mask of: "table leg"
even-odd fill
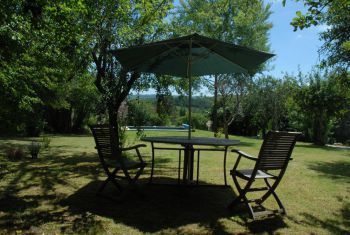
[[[150,178],[149,183],[152,183],[153,179],[154,169],[154,156],[155,152],[154,150],[154,146],[153,142],[151,142],[152,150],[152,154],[151,169],[151,174]]]
[[[197,168],[196,181],[197,186],[199,183],[199,169],[200,155],[200,151],[198,148],[197,152],[198,150],[197,155]]]
[[[181,150],[179,150],[179,155],[178,170],[178,184],[180,184],[180,178],[181,172],[180,174],[181,170]]]
[[[185,146],[184,161],[183,179],[183,183],[187,183],[188,180],[192,181],[193,179],[194,158],[194,150],[192,145],[187,145]]]
[[[228,147],[226,145],[224,152],[224,180],[225,186],[227,186],[227,182],[226,171],[226,167],[227,155],[227,151]]]
[[[189,153],[189,151],[186,145],[184,152],[184,158],[183,173],[183,183],[186,183],[187,179],[188,165]]]
[[[194,169],[194,153],[193,146],[191,146],[190,151],[189,167],[189,180],[192,181],[193,181]]]

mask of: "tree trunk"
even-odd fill
[[[117,117],[117,112],[115,112],[115,108],[113,104],[108,104],[108,108],[109,124],[110,131],[111,135],[110,140],[112,145],[114,146],[118,146],[118,148],[111,148],[118,151],[117,152],[112,154],[118,157],[122,154],[121,153],[119,146],[120,146],[119,133],[119,131]]]
[[[313,130],[313,141],[315,145],[324,146],[327,142],[327,122],[324,114],[321,113],[321,114],[315,116]]]
[[[228,129],[228,125],[227,122],[224,122],[224,127],[225,139],[229,139]]]
[[[225,139],[229,139],[228,130],[228,123],[226,115],[226,107],[224,104],[224,111],[225,109],[224,114],[224,129]]]
[[[265,139],[266,133],[266,129],[264,127],[262,130],[262,138]]]
[[[72,109],[72,117],[73,115],[72,122],[72,131],[74,132],[78,132],[82,131],[83,127],[83,123],[85,119],[87,116],[87,112],[81,109],[80,110],[76,109]]]

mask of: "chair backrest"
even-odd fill
[[[286,168],[290,159],[292,152],[296,142],[297,138],[301,133],[295,132],[286,132],[270,131],[265,138],[260,150],[259,156],[257,164],[257,170],[278,170]]]
[[[94,139],[96,144],[96,148],[101,159],[102,158],[111,159],[112,157],[116,158],[116,149],[113,149],[111,142],[111,133],[108,125],[89,125],[90,128],[94,137]]]

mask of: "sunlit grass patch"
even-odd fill
[[[298,142],[293,154],[294,160],[290,162],[285,176],[277,191],[287,210],[288,216],[262,219],[255,221],[249,220],[247,212],[243,206],[229,212],[226,207],[237,193],[228,174],[227,178],[232,188],[208,187],[180,187],[156,185],[152,186],[147,185],[150,173],[149,165],[140,179],[138,190],[132,191],[121,201],[94,195],[105,176],[99,164],[92,136],[52,136],[49,149],[39,153],[38,159],[31,159],[27,152],[21,160],[11,161],[6,158],[4,152],[9,146],[23,148],[31,142],[30,138],[0,139],[0,233],[67,234],[225,234],[249,233],[313,234],[346,234],[350,229],[350,151],[324,147],[317,147],[307,143]],[[223,152],[203,152],[201,156],[199,177],[201,184],[216,185],[223,184]],[[172,151],[158,151],[156,155],[155,181],[177,183],[178,152]],[[261,139],[232,136],[229,138],[241,140],[241,144],[236,147],[256,156],[259,150]],[[162,135],[186,135],[186,133],[161,132],[146,132],[147,136]],[[146,161],[150,162],[151,151],[149,143],[146,148],[141,149]],[[113,198],[119,193],[110,185],[103,193]],[[237,156],[231,152],[228,156],[228,169],[232,167]],[[128,144],[138,143],[133,133],[128,132]],[[212,133],[204,131],[195,131],[194,136],[212,136]],[[251,162],[243,161],[243,168],[252,166]],[[274,207],[273,202],[267,202],[268,206]]]

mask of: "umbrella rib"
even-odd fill
[[[179,56],[181,59],[181,54],[177,53],[176,50],[177,48],[178,50],[179,46],[185,44],[184,42],[183,42],[178,45],[174,47],[169,46],[168,44],[163,44],[169,48],[169,50],[167,50],[155,57],[151,58],[152,60],[156,61],[163,53],[168,52],[168,54],[172,54],[171,53],[175,54],[175,56]],[[151,71],[156,65],[157,67],[157,63],[155,62],[151,64],[150,65]],[[185,63],[186,61],[186,59],[182,59],[184,60]]]
[[[173,51],[174,54],[180,57],[181,57],[181,54],[180,54],[175,51],[174,53]],[[185,44],[187,43],[183,42],[176,47],[177,49],[179,45],[187,45]],[[170,49],[171,49],[171,46],[167,45],[169,44],[164,44]],[[183,59],[185,63],[186,62],[187,62],[185,58]]]
[[[190,38],[198,34],[193,34],[191,35],[184,36],[182,37],[169,39],[167,40],[159,41],[148,43],[141,45],[137,45],[131,46],[127,48],[122,48],[114,50],[112,50],[113,52],[118,51],[126,50],[131,49],[135,49],[151,46],[155,46],[164,44],[175,43],[187,44]]]
[[[171,47],[173,48],[167,47],[170,49],[166,50],[165,50],[154,56],[152,56],[148,59],[152,61],[153,61],[157,59],[163,55],[168,53],[169,54],[173,51],[177,49],[179,47]],[[137,68],[139,65],[145,63],[141,61],[141,62],[138,63],[132,66],[131,65],[129,69],[131,70]]]
[[[219,56],[223,58],[225,60],[232,64],[233,64],[242,70],[243,70],[244,73],[247,73],[248,71],[248,70],[236,63],[227,58],[218,52],[213,50],[214,49],[208,48],[209,50],[215,53]]]
[[[172,47],[167,43],[163,44],[168,47],[168,50],[165,50],[158,54],[149,58],[149,60],[153,61],[154,62],[150,63],[150,67],[156,66],[156,60],[163,55],[167,54],[171,54],[171,53],[175,54],[175,55],[180,57],[181,55],[175,51],[179,48],[179,46],[187,43],[182,42],[177,45],[178,46]],[[136,64],[132,66],[131,65],[129,69],[132,70],[136,68],[141,64],[143,64],[143,62],[141,62]],[[186,61],[185,58],[184,61]]]
[[[212,51],[211,48],[212,48],[218,43],[214,43],[211,47],[207,47],[198,42],[195,42],[195,44],[196,44],[203,48],[210,49],[208,50]],[[206,56],[210,54],[210,52],[209,52],[205,54],[202,54],[204,55],[200,58],[194,59],[193,62],[197,60],[199,60]]]

